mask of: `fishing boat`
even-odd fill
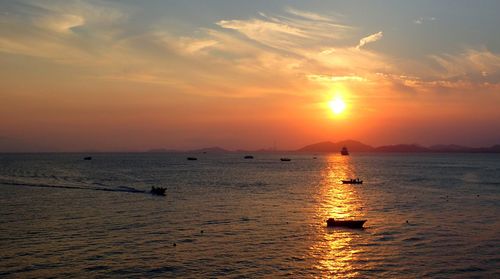
[[[341,155],[346,156],[350,155],[349,154],[348,149],[345,147],[344,146],[341,150]]]
[[[289,158],[282,158],[279,160],[284,161],[291,161],[291,159]]]
[[[187,157],[187,160],[197,160],[197,158],[195,157]]]
[[[152,186],[151,190],[150,191],[151,194],[154,195],[165,196],[165,194],[166,188],[162,187],[158,187]]]
[[[327,227],[339,227],[354,228],[359,229],[363,228],[364,223],[368,220],[335,220],[334,218],[330,218],[326,221],[327,223]]]
[[[253,159],[255,158],[251,155],[248,155],[244,156],[244,159]]]
[[[345,184],[363,184],[363,180],[361,180],[358,178],[356,179],[342,180],[342,183]]]

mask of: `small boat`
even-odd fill
[[[291,159],[289,158],[282,158],[279,160],[284,161],[291,161]]]
[[[363,184],[363,180],[360,180],[358,177],[357,179],[343,180],[342,181],[343,184]]]
[[[165,194],[166,188],[162,187],[157,187],[153,186],[151,189],[150,193],[153,195],[165,196]]]
[[[348,149],[345,147],[344,146],[341,150],[341,155],[346,156],[350,155],[349,154]]]
[[[363,228],[364,223],[368,220],[336,220],[333,218],[328,218],[330,219],[326,220],[327,223],[327,227],[339,227],[354,228],[359,229]]]
[[[90,156],[86,157],[84,157],[83,160],[92,160],[92,157]]]
[[[197,158],[195,157],[187,157],[187,160],[197,160]]]
[[[244,155],[244,159],[254,159],[254,156],[250,155],[246,155],[245,157]]]

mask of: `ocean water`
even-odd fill
[[[355,154],[347,157],[334,154],[255,154],[254,160],[245,160],[242,154],[196,154],[198,161],[186,161],[187,154],[92,154],[93,161],[81,160],[89,154],[0,154],[0,278],[76,277],[265,278],[283,277],[303,278],[500,278],[500,154]],[[327,217],[368,219],[363,230],[325,228]],[[167,186],[166,197],[153,196],[147,193],[151,186]],[[340,179],[358,177],[364,180],[363,185],[342,185]],[[285,155],[291,158],[292,162],[281,162],[279,158]]]

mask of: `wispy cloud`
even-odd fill
[[[85,20],[83,16],[71,14],[63,14],[56,16],[47,16],[40,19],[37,22],[39,26],[43,26],[47,28],[56,32],[66,33],[71,31],[71,29],[77,27],[85,25]]]
[[[218,44],[218,41],[217,41],[213,39],[200,39],[185,37],[183,37],[179,39],[179,44],[182,49],[189,53],[198,53],[210,48],[213,47]]]
[[[331,17],[325,16],[315,13],[306,11],[302,11],[294,8],[288,7],[287,9],[286,7],[286,12],[304,18],[304,19],[322,21],[331,21],[332,19]]]
[[[414,91],[425,92],[458,92],[465,91],[471,93],[480,91],[491,92],[497,91],[500,86],[500,53],[495,53],[483,47],[478,49],[474,49],[470,48],[458,53],[448,54],[438,54],[425,57],[420,61],[405,61],[406,70],[400,65],[396,70],[389,73],[377,73],[378,77],[395,85],[400,85],[406,88],[410,88]],[[408,66],[410,66],[412,70],[408,70]]]
[[[115,43],[115,35],[118,23],[124,18],[124,14],[120,9],[98,2],[91,3],[83,1],[72,2],[68,1],[27,1],[22,3],[14,2],[10,3],[11,12],[0,17],[0,51],[39,57],[61,62],[81,63],[87,61],[100,49],[104,49]]]
[[[376,33],[375,33],[361,39],[360,39],[359,43],[356,48],[359,49],[369,43],[375,42],[379,40],[383,37],[383,32],[381,31]]]
[[[363,77],[353,75],[345,76],[337,76],[319,75],[308,75],[307,78],[313,81],[326,82],[336,82],[355,81],[360,81],[358,82],[366,81],[367,79]]]
[[[285,14],[275,15],[270,15],[260,12],[258,18],[222,20],[218,21],[217,25],[224,29],[228,29],[236,31],[258,44],[277,49],[283,52],[292,53],[300,52],[302,49],[327,43],[327,44],[347,36],[352,27],[347,25],[339,24],[336,20],[331,17],[310,12],[306,12],[291,8],[287,8]]]
[[[480,82],[489,82],[500,83],[500,54],[491,52],[484,47],[480,49],[467,49],[463,52],[456,54],[451,54],[431,55],[430,58],[435,62],[437,67],[434,67],[434,74],[444,79],[465,80],[472,80]]]
[[[416,24],[422,24],[426,22],[433,21],[437,20],[436,19],[435,17],[421,17],[419,18],[414,20],[413,22]]]
[[[0,52],[34,56],[58,63],[84,67],[98,79],[108,79],[112,81],[147,83],[173,88],[176,92],[237,97],[264,94],[309,94],[311,87],[321,86],[325,88],[333,84],[368,84],[372,82],[401,84],[415,89],[461,81],[500,83],[500,55],[485,49],[470,49],[458,54],[438,54],[429,56],[427,61],[420,61],[396,59],[392,55],[371,50],[365,45],[383,39],[382,31],[363,37],[355,47],[347,43],[356,39],[357,27],[344,24],[332,16],[289,8],[278,14],[259,13],[247,19],[227,18],[215,22],[216,26],[202,28],[178,34],[160,24],[143,26],[134,33],[127,33],[128,19],[134,14],[122,5],[112,6],[107,2],[43,2],[34,1],[23,6],[24,18],[7,15],[0,17]]]
[[[222,20],[216,23],[222,28],[235,30],[244,35],[248,38],[262,44],[277,48],[284,48],[294,46],[298,38],[304,38],[308,35],[301,29],[282,22],[277,22],[255,19],[251,20]]]

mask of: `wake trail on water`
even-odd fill
[[[91,187],[78,186],[58,185],[39,184],[25,183],[7,181],[0,181],[0,184],[14,186],[30,187],[43,188],[57,188],[62,189],[85,190],[102,191],[111,192],[115,192],[138,193],[146,193],[146,191],[136,189],[132,187],[125,186],[121,186],[117,188],[113,188]]]

